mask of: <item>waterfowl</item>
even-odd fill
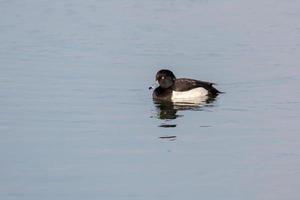
[[[205,100],[209,98],[213,98],[217,96],[221,92],[214,87],[215,83],[185,78],[176,78],[173,72],[167,69],[163,69],[158,71],[156,75],[156,81],[158,82],[159,86],[154,90],[152,95],[154,100],[159,100],[177,102],[182,102],[200,100]]]

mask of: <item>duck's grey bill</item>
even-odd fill
[[[156,88],[159,84],[157,83],[159,82],[156,82],[152,84],[149,88],[149,90]]]

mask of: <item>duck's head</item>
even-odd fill
[[[158,71],[156,75],[156,80],[159,84],[161,88],[166,88],[164,89],[171,87],[175,82],[176,78],[172,71],[164,69],[163,69],[159,71]]]

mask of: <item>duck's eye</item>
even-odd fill
[[[163,80],[166,78],[163,76],[160,78]]]

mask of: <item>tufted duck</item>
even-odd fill
[[[221,92],[217,90],[217,89],[213,87],[214,83],[196,80],[184,78],[176,78],[172,71],[164,69],[161,70],[156,73],[156,80],[159,85],[153,92],[153,97],[155,100],[159,100],[177,102],[185,102],[204,101],[209,98],[213,98],[217,96]]]

